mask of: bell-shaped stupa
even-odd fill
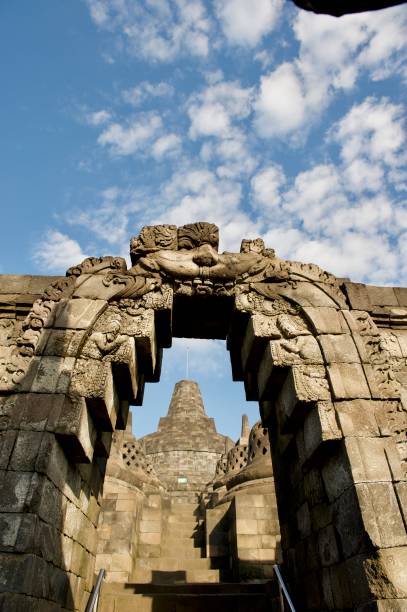
[[[168,410],[167,416],[160,418],[157,432],[144,436],[140,441],[159,478],[166,488],[171,491],[179,490],[202,491],[207,483],[213,479],[217,462],[223,453],[233,446],[233,442],[229,437],[219,434],[216,429],[214,419],[207,416],[198,384],[188,380],[183,380],[176,383]]]

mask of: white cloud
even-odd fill
[[[205,72],[204,75],[207,82],[211,85],[213,85],[225,79],[222,70],[220,69],[215,69],[217,70],[209,71]]]
[[[127,245],[131,231],[129,227],[131,219],[144,208],[144,199],[136,192],[132,190],[126,190],[113,186],[102,191],[98,196],[96,201],[92,206],[82,209],[75,209],[64,216],[65,222],[72,226],[82,227],[86,229],[88,233],[92,234],[110,245],[114,245],[123,253],[127,254],[128,249]]]
[[[86,121],[91,125],[96,127],[104,124],[108,122],[111,118],[111,113],[105,110],[99,110],[101,111],[97,111],[90,113],[89,112],[86,116]]]
[[[281,189],[285,182],[285,176],[281,167],[277,165],[273,164],[262,169],[251,179],[252,197],[255,205],[265,212],[265,210],[272,210],[281,203]]]
[[[237,249],[239,240],[244,236],[253,237],[259,234],[259,225],[253,222],[247,214],[240,208],[242,195],[241,185],[239,181],[219,177],[213,172],[204,167],[180,169],[176,172],[163,190],[161,198],[163,202],[160,212],[152,221],[152,223],[173,223],[177,225],[203,220],[215,223],[221,228],[221,248]]]
[[[385,11],[373,12],[346,16],[341,19],[299,11],[294,22],[294,32],[299,44],[299,54],[292,61],[283,63],[261,79],[255,105],[256,113],[255,125],[259,135],[268,137],[281,136],[303,129],[307,130],[313,122],[321,119],[321,114],[329,105],[335,95],[342,90],[350,91],[356,84],[363,72],[367,72],[369,78],[382,79],[392,74],[401,73],[406,70],[407,50],[407,13],[403,7],[394,7]]]
[[[206,140],[201,147],[201,159],[206,163],[218,164],[216,170],[217,175],[222,178],[235,178],[249,176],[258,164],[257,157],[254,153],[246,135],[238,129],[234,128],[229,131],[228,136],[222,136],[217,139]]]
[[[273,60],[273,56],[272,52],[268,49],[263,49],[255,54],[254,59],[257,61],[262,65],[263,69],[265,69],[269,67]]]
[[[156,140],[152,146],[152,154],[155,159],[160,160],[165,157],[172,154],[179,152],[181,145],[181,139],[177,134],[171,133],[162,136]]]
[[[227,133],[230,129],[230,123],[229,116],[222,104],[218,103],[207,103],[200,106],[191,105],[189,109],[189,115],[191,120],[190,135],[193,138],[204,136],[221,136]]]
[[[386,236],[379,234],[368,236],[362,233],[350,231],[342,235],[340,241],[334,241],[327,239],[305,240],[296,251],[296,257],[301,261],[311,261],[316,263],[340,277],[345,276],[358,279],[366,279],[373,276],[377,283],[384,283],[397,276],[397,258],[390,245]]]
[[[100,27],[109,26],[109,3],[102,0],[87,0],[87,4],[92,18],[95,23]]]
[[[222,81],[208,87],[201,92],[192,96],[187,103],[187,110],[191,123],[189,133],[192,139],[202,136],[209,136],[226,137],[230,135],[231,126],[234,120],[241,120],[247,117],[251,113],[252,88],[242,88],[239,83],[235,81],[228,82]]]
[[[149,60],[166,62],[171,61],[179,54],[187,54],[199,57],[207,57],[209,49],[209,40],[210,22],[207,16],[204,4],[199,0],[150,0],[144,4],[133,0],[86,0],[92,20],[100,28],[117,33],[121,38],[129,52],[134,55],[140,55]]]
[[[344,179],[346,183],[347,189],[357,193],[361,193],[365,191],[375,192],[380,190],[383,184],[384,178],[384,172],[380,165],[371,163],[363,159],[358,158],[351,161],[344,170]]]
[[[33,259],[40,269],[49,273],[51,272],[63,274],[69,267],[80,263],[88,256],[82,250],[78,242],[72,239],[67,235],[53,229],[48,231],[44,237],[35,248],[33,254]]]
[[[190,338],[174,338],[171,351],[171,370],[176,370],[185,378],[195,380],[206,376],[220,378],[230,377],[230,367],[229,360],[224,341],[216,340],[209,340]],[[188,360],[188,374],[185,368]]]
[[[256,112],[255,125],[258,135],[262,137],[268,137],[285,134],[301,127],[306,117],[305,106],[305,100],[302,83],[293,65],[285,62],[267,76],[262,75],[259,94],[254,106]]]
[[[252,0],[215,0],[215,8],[217,15],[221,22],[224,33],[229,42],[236,45],[242,45],[250,47],[255,47],[261,40],[264,36],[273,30],[280,12],[282,4],[281,0],[256,0],[254,4]]]
[[[339,172],[333,165],[317,165],[310,170],[299,173],[295,179],[293,186],[283,197],[285,214],[294,215],[301,218],[302,225],[305,230],[312,233],[321,232],[323,228],[331,226],[330,214],[335,209],[348,206],[348,199],[343,189]]]
[[[146,100],[153,97],[159,97],[157,98],[168,97],[174,94],[174,89],[172,85],[166,82],[152,83],[148,81],[143,81],[135,87],[123,91],[122,94],[124,101],[134,106],[138,106]]]
[[[404,110],[401,105],[394,105],[387,99],[379,100],[369,97],[360,104],[354,105],[344,118],[337,123],[332,130],[332,138],[341,144],[341,155],[345,162],[349,163],[362,156],[372,161],[381,162],[390,166],[398,166],[406,161],[405,149],[406,137],[403,114]]]
[[[112,154],[118,156],[122,156],[131,155],[143,148],[157,136],[162,126],[162,121],[159,115],[152,113],[147,113],[141,115],[123,125],[118,123],[112,123],[101,133],[97,142],[103,146],[107,146]]]

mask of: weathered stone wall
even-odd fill
[[[290,578],[290,587],[298,601],[305,600],[305,609],[383,609],[402,610],[406,606],[407,586],[402,568],[406,562],[405,502],[403,495],[406,479],[405,446],[407,425],[403,390],[397,379],[406,357],[394,360],[384,341],[384,335],[368,312],[349,309],[340,292],[326,286],[323,291],[299,281],[294,292],[290,286],[279,293],[295,300],[297,306],[291,310],[289,303],[242,302],[243,310],[252,313],[242,340],[242,349],[231,358],[238,378],[239,359],[248,395],[259,398],[262,418],[270,427],[284,559]],[[400,328],[407,311],[397,303],[397,324]],[[391,322],[388,308],[380,308],[381,321]],[[397,334],[396,351],[400,358],[402,332]]]
[[[221,459],[218,464],[214,481],[207,493],[206,522],[206,540],[208,556],[219,557],[228,556],[235,580],[243,580],[272,578],[274,574],[273,564],[281,562],[280,533],[276,497],[270,453],[269,431],[258,421],[248,433],[246,426],[247,417],[243,416],[242,435],[227,455],[227,460]]]
[[[206,416],[204,407],[198,384],[192,381],[183,380],[176,384],[170,404],[167,416],[160,418],[157,432],[145,436],[140,440],[144,447],[147,456],[151,461],[158,476],[169,490],[191,490],[202,491],[206,484],[212,480],[218,460],[228,447],[233,444],[232,440],[222,435],[217,433],[214,420]]]
[[[117,263],[112,257],[104,260],[88,260],[84,267],[70,271],[66,278],[58,278],[45,287],[42,279],[21,279],[19,294],[17,280],[12,278],[13,294],[7,278],[0,308],[3,345],[0,366],[1,453],[0,468],[0,520],[2,524],[0,547],[0,596],[9,609],[68,609],[83,610],[94,582],[95,557],[97,549],[97,527],[102,488],[113,428],[123,426],[127,418],[128,401],[135,398],[146,376],[151,376],[157,361],[157,348],[151,349],[151,336],[143,334],[149,321],[145,319],[138,335],[140,357],[137,361],[134,336],[118,335],[116,309],[101,319],[102,331],[95,329],[92,338],[88,337],[93,323],[106,310],[107,301],[99,298],[104,286],[100,280],[81,272],[113,269]],[[39,299],[35,293],[28,300],[27,289],[31,285],[44,291]],[[89,289],[83,292],[83,280],[91,280]],[[102,286],[93,290],[95,279]]]
[[[217,452],[195,451],[191,448],[190,450],[173,450],[166,452],[149,453],[148,455],[153,465],[156,472],[161,475],[170,490],[178,490],[191,489],[200,491],[204,485],[213,478],[214,472],[221,453]],[[179,482],[179,478],[186,478],[186,482]]]
[[[159,380],[162,348],[170,346],[172,335],[227,338],[234,380],[243,380],[248,400],[258,399],[264,426],[269,427],[285,569],[292,591],[306,610],[404,610],[407,598],[406,471],[406,420],[405,368],[406,290],[368,288],[343,282],[315,266],[281,260],[259,240],[242,242],[241,253],[217,253],[218,231],[212,224],[199,223],[181,227],[167,226],[146,227],[132,243],[132,269],[121,258],[90,258],[50,284],[27,312],[28,298],[14,299],[28,291],[5,290],[0,310],[2,347],[0,366],[1,430],[0,507],[5,528],[1,530],[0,585],[3,599],[18,609],[82,609],[92,581],[96,546],[96,522],[113,429],[125,427],[129,402],[142,403],[144,383]],[[374,296],[386,294],[386,302]]]
[[[132,421],[129,415],[126,431],[116,431],[113,437],[112,449],[107,463],[105,480],[97,533],[97,550],[95,570],[104,569],[106,573],[105,579],[109,582],[128,582],[134,567],[135,559],[144,545],[143,516],[145,512],[146,500],[152,493],[157,494],[162,488],[151,464],[145,455],[142,447],[132,434]]]
[[[29,384],[23,385],[20,393],[3,393],[0,397],[0,608],[6,610],[54,610],[56,603],[67,609],[82,609],[93,584],[93,561],[96,550],[96,528],[99,510],[98,497],[104,469],[103,459],[96,458],[92,463],[75,466],[68,458],[55,434],[56,429],[63,440],[67,431],[62,410],[66,409],[63,383],[50,394],[37,376],[38,385],[34,393],[28,393]],[[39,298],[50,282],[60,280],[53,277],[26,277],[2,276],[0,285],[0,364],[9,364],[8,371],[2,371],[1,384],[4,390],[11,375],[18,381],[20,375],[18,359],[12,360],[19,339],[24,333],[25,321],[35,300]]]

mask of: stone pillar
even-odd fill
[[[241,349],[240,365],[249,395],[258,397],[263,420],[270,428],[284,560],[290,587],[301,609],[403,610],[407,603],[406,565],[407,561],[406,509],[401,492],[406,481],[405,465],[397,448],[401,430],[406,432],[406,420],[397,382],[379,332],[366,312],[350,311],[339,292],[321,284],[321,288],[297,281],[268,291],[268,299],[240,297],[237,307],[251,315]],[[239,362],[235,353],[231,363]]]
[[[156,341],[154,312],[143,298],[112,304],[108,301],[118,292],[118,284],[112,281],[114,273],[125,269],[125,261],[111,258],[86,260],[80,267],[68,271],[68,276],[53,283],[36,303],[20,328],[20,336],[12,338],[4,349],[0,377],[0,606],[12,610],[83,610],[94,582],[95,555],[97,548],[97,526],[105,469],[114,428],[126,426],[129,401],[141,401],[144,381],[159,376],[160,350]]]
[[[129,582],[133,570],[136,557],[147,544],[151,544],[143,530],[138,533],[138,527],[142,526],[144,507],[148,495],[159,491],[160,485],[153,468],[147,458],[142,447],[132,434],[131,425],[131,415],[129,415],[126,431],[118,431],[114,433],[112,448],[107,464],[97,535],[96,571],[102,568],[106,570],[105,580],[109,582]],[[155,551],[149,550],[150,555]]]

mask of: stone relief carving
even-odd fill
[[[120,257],[105,256],[103,257],[92,257],[86,258],[80,265],[71,267],[67,270],[66,274],[67,278],[72,276],[77,277],[81,275],[90,273],[92,274],[104,272],[108,268],[123,272],[127,271],[127,267],[125,259]]]
[[[177,235],[177,227],[174,225],[160,225],[156,226],[146,226],[142,228],[139,236],[131,238],[130,245],[130,253],[133,266],[139,257],[148,253],[166,249],[169,250],[175,250],[178,248]]]
[[[8,350],[3,352],[0,362],[0,386],[1,390],[7,391],[11,389],[22,380],[27,370],[30,359],[35,353],[44,326],[52,321],[52,317],[54,302],[47,300],[40,299],[35,301],[30,312],[22,324],[22,333],[11,343],[14,327],[13,323],[13,331],[7,323],[3,329],[9,332],[3,332],[3,336],[11,332],[8,339],[6,339]]]
[[[128,336],[124,335],[120,333],[122,325],[121,319],[112,317],[107,324],[104,332],[94,332],[90,337],[97,347],[102,355],[105,356],[115,352],[128,340]]]
[[[368,335],[371,336],[375,336],[379,335],[379,331],[373,321],[368,312],[363,311],[353,310],[351,313],[355,322],[358,333],[362,336]]]
[[[17,344],[16,332],[18,335],[19,326],[17,321],[8,318],[0,319],[0,390],[9,390],[12,386],[20,381],[25,372],[28,365],[29,359],[19,348]]]
[[[10,349],[7,361],[3,357],[0,363],[0,389],[4,391],[10,391],[23,379],[27,371],[31,357],[35,354],[40,341],[42,330],[46,327],[51,325],[56,303],[72,295],[77,278],[82,274],[101,273],[107,268],[124,271],[126,270],[126,264],[124,258],[106,257],[96,258],[92,257],[86,259],[79,265],[69,269],[66,277],[53,282],[45,290],[42,298],[36,300],[22,325],[22,333]]]
[[[390,435],[394,437],[404,473],[407,474],[407,410],[403,402],[392,400],[394,401],[385,401],[380,405],[378,407],[377,416],[382,435],[386,436]]]
[[[265,249],[263,239],[243,240],[240,253],[218,253],[219,231],[214,224],[199,222],[177,228],[172,225],[145,226],[138,236],[131,239],[130,246],[133,267],[127,271],[119,261],[109,266],[114,269],[104,276],[103,282],[104,286],[118,285],[117,297],[132,298],[140,297],[158,289],[166,281],[173,285],[175,292],[186,295],[206,294],[235,295],[241,291],[246,292],[251,289],[269,298],[274,290],[273,283],[283,281],[294,287],[296,282],[306,280],[319,283],[325,291],[335,294],[337,301],[344,298],[338,287],[335,277],[323,271],[317,266],[279,260],[272,249]]]
[[[260,314],[268,316],[275,316],[284,314],[297,315],[299,311],[299,308],[288,301],[279,297],[274,296],[274,299],[266,299],[266,297],[253,291],[251,291],[244,293],[237,293],[235,300],[235,304],[237,309],[243,312],[248,312],[252,314]]]
[[[320,365],[294,365],[292,369],[292,374],[298,399],[306,402],[331,399],[328,381],[326,377],[325,367]]]
[[[15,321],[11,319],[6,318],[4,319],[0,319],[0,347],[9,347],[12,343],[12,338],[14,330],[15,325]]]
[[[206,244],[211,246],[216,250],[218,249],[219,241],[219,229],[215,224],[204,222],[196,222],[198,223],[188,224],[178,228],[178,249],[193,249]]]
[[[43,297],[44,300],[48,300],[52,302],[57,302],[62,299],[70,297],[72,295],[76,280],[76,277],[72,275],[55,281],[52,283],[45,289]]]
[[[289,365],[305,363],[306,364],[322,364],[323,362],[321,353],[317,342],[314,337],[301,335],[289,340],[279,340],[271,342],[271,352],[273,361],[275,365]]]
[[[369,361],[372,365],[374,374],[379,392],[385,397],[393,397],[398,395],[400,391],[400,386],[393,368],[394,361],[388,348],[388,340],[380,334],[372,336],[363,336],[364,344]]]

